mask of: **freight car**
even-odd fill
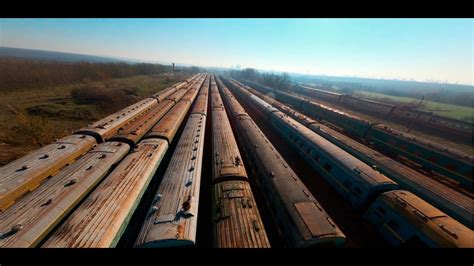
[[[168,101],[162,101],[156,108],[157,112],[149,111],[127,125],[120,137],[114,139],[129,144],[133,149],[109,175],[100,184],[52,235],[46,241],[42,247],[113,247],[117,244],[149,183],[153,177],[168,148],[169,144],[166,139],[158,138],[148,138],[140,141],[138,136],[142,136],[156,123],[161,123],[160,117],[157,113],[161,113],[162,107],[168,105]],[[172,93],[173,102],[183,95],[180,91]],[[194,83],[203,83],[200,78]],[[172,109],[163,119],[174,110]]]
[[[352,139],[324,124],[320,123],[280,102],[249,87],[238,83],[241,86],[247,90],[296,120],[313,131],[327,139],[367,164],[372,166],[376,169],[390,178],[400,184],[401,188],[411,191],[425,200],[470,228],[474,227],[473,221],[474,213],[474,202],[472,198],[457,191],[396,161],[378,152],[367,146]]]
[[[435,247],[473,247],[473,231],[426,202],[407,191],[397,190],[396,183],[372,169],[349,154],[341,150],[339,152],[337,146],[324,139],[295,120],[283,114],[259,98],[245,91],[235,83],[232,83],[238,94],[249,100],[261,110],[267,112],[270,122],[288,142],[292,143],[295,148],[312,166],[323,163],[325,167],[314,167],[324,176],[334,174],[334,179],[345,179],[337,182],[326,177],[331,185],[345,197],[353,206],[364,210],[368,209],[365,216],[393,245],[412,243],[415,237],[420,240],[420,244]],[[401,204],[404,208],[386,203],[381,213],[387,215],[383,221],[375,219],[372,213],[374,209],[379,207],[384,200],[385,195],[390,195],[390,193],[398,193],[398,195],[408,195]],[[385,185],[371,194],[363,193],[372,185],[378,181]],[[397,229],[404,234],[399,234],[395,231],[386,228],[397,223]],[[362,204],[354,204],[354,199],[365,200]],[[356,185],[352,190],[350,185],[346,186],[347,183]],[[351,174],[352,170],[359,175]],[[338,174],[336,169],[342,169]],[[346,191],[339,188],[346,187]],[[443,230],[436,230],[436,226]]]
[[[247,159],[249,167],[257,178],[256,182],[263,192],[265,200],[273,219],[278,226],[282,239],[291,247],[306,247],[318,245],[342,245],[345,241],[345,236],[319,203],[311,194],[296,174],[289,166],[230,92],[218,78],[217,83],[223,97],[226,108],[230,113],[231,120],[234,120],[235,130]]]
[[[223,248],[269,248],[270,244],[254,197],[249,183],[247,173],[238,147],[224,106],[213,75],[211,82],[212,131],[212,163],[213,167],[212,176],[212,203],[213,241],[214,247]]]
[[[275,90],[250,81],[244,81],[242,82],[265,93],[271,92],[274,93],[277,99],[290,104],[296,108],[308,114],[330,122],[343,129],[347,134],[360,139],[363,139],[381,151],[389,155],[401,157],[405,160],[410,160],[416,164],[420,165],[425,170],[429,170],[453,180],[472,192],[473,190],[473,179],[472,177],[473,161],[472,157],[440,146],[436,144],[417,138],[410,134],[404,133],[390,128],[382,124],[375,124],[371,122],[312,101],[302,97]]]
[[[177,146],[157,191],[154,196],[154,200],[142,227],[135,245],[138,247],[165,247],[190,246],[195,245],[201,175],[201,170],[203,157],[203,153],[207,104],[207,92],[209,89],[209,76],[207,76],[199,94],[203,94],[198,96],[178,142]],[[170,121],[173,125],[175,121]]]

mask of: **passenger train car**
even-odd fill
[[[168,247],[191,246],[195,245],[196,239],[199,199],[204,144],[205,126],[207,112],[208,94],[210,78],[208,74],[198,94],[198,95],[169,164],[159,186],[158,190],[155,194],[153,203],[149,210],[145,221],[141,229],[135,245],[138,247]],[[174,130],[165,130],[161,132],[174,132]],[[169,122],[174,125],[174,120]],[[159,131],[151,131],[155,134]]]
[[[474,225],[473,219],[474,215],[474,200],[469,196],[462,193],[412,169],[409,167],[388,157],[357,141],[337,131],[332,128],[309,117],[272,98],[238,82],[235,83],[257,96],[310,129],[343,149],[370,166],[384,174],[399,184],[401,188],[411,191],[428,202],[472,229]]]
[[[381,124],[375,124],[368,121],[316,102],[303,97],[272,89],[250,81],[243,81],[241,82],[265,93],[273,92],[277,99],[292,105],[293,107],[317,118],[326,120],[340,128],[347,134],[359,139],[361,139],[385,153],[390,155],[397,156],[403,160],[409,160],[419,165],[425,170],[429,170],[438,175],[444,176],[459,183],[462,186],[472,192],[473,190],[473,163],[474,159],[470,156],[448,149],[437,144],[426,141],[407,133],[403,133]]]
[[[345,105],[371,113],[377,114],[396,119],[407,124],[415,123],[419,126],[423,126],[429,128],[445,133],[463,138],[467,140],[471,140],[474,126],[472,123],[465,121],[437,115],[432,112],[421,110],[415,106],[403,106],[385,103],[356,96],[348,94],[343,94],[331,91],[323,90],[300,85],[295,85],[293,88],[295,92],[311,97]]]
[[[25,195],[9,208],[0,213],[0,247],[33,247],[38,245],[63,219],[69,213],[114,169],[131,150],[136,153],[135,144],[139,139],[136,135],[142,136],[144,131],[158,121],[162,117],[155,112],[164,107],[160,104],[128,121],[127,126],[120,130],[123,137],[116,140],[94,145],[92,149],[72,163],[62,169],[55,175],[45,181],[35,190]],[[80,136],[94,138],[87,135],[71,135]],[[65,154],[57,154],[59,158]],[[21,159],[26,161],[27,157]]]
[[[211,83],[212,131],[212,164],[213,168],[212,177],[212,211],[213,233],[213,246],[220,248],[269,248],[270,244],[254,197],[248,179],[247,172],[236,141],[224,106],[216,83],[213,75]]]
[[[278,226],[281,237],[289,247],[307,247],[321,245],[329,245],[338,246],[345,242],[345,236],[324,209],[308,190],[297,175],[290,167],[242,107],[223,83],[217,78],[218,85],[226,108],[229,112],[230,119],[234,121],[235,129],[250,169],[253,169],[253,175],[257,178],[256,182],[262,191],[273,219]]]
[[[407,191],[399,190],[397,184],[349,154],[323,138],[300,123],[277,110],[266,102],[246,91],[235,82],[230,82],[234,91],[257,106],[261,110],[267,113],[270,122],[280,133],[308,162],[312,166],[321,173],[336,190],[353,206],[366,211],[365,217],[394,245],[407,245],[417,241],[422,245],[434,247],[474,247],[474,235],[473,231],[418,197]],[[374,214],[374,209],[381,207],[380,215]],[[334,175],[332,180],[327,177],[329,173]],[[392,204],[395,200],[402,205]],[[370,193],[370,187],[377,187]],[[323,167],[317,166],[323,163]],[[350,188],[353,183],[354,189]]]
[[[117,245],[146,188],[153,177],[165,154],[169,145],[166,139],[158,138],[148,138],[143,140],[137,139],[138,144],[132,146],[132,151],[121,162],[96,188],[66,220],[51,235],[41,247],[113,247]],[[124,132],[128,132],[129,137],[124,136],[129,142],[136,138],[136,133],[140,127],[150,129],[154,124],[162,122],[151,109],[147,115],[154,120],[144,119],[139,123],[131,122]],[[139,135],[143,136],[147,129],[141,130]],[[178,91],[172,95],[184,96]],[[202,79],[198,79],[194,83],[202,83]],[[179,99],[173,96],[174,101]]]

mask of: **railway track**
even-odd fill
[[[425,246],[472,247],[472,230],[468,231],[454,220],[410,192],[397,189],[398,184],[365,164],[376,157],[364,158],[325,140],[325,136],[317,136],[316,123],[282,105],[276,108],[266,99],[251,95],[239,82],[222,80],[213,74],[200,73],[87,126],[70,135],[0,168],[0,247],[115,247],[121,244],[130,247],[155,247],[206,246],[229,248],[285,246],[290,247],[360,246],[363,241],[353,234],[355,227],[361,237],[374,243],[389,243],[395,245],[411,243],[414,233]],[[291,169],[300,165],[311,166],[311,170],[329,183],[321,186],[332,192],[339,191],[339,195],[325,195],[321,204],[312,184],[306,187],[308,177],[301,174],[301,169]],[[333,157],[324,156],[323,160],[331,160],[332,175],[326,174],[328,166],[315,167],[312,153],[308,153],[306,144],[319,150],[332,149]],[[277,130],[269,139],[262,131],[268,132],[267,126],[262,130],[242,106],[240,100],[260,112],[259,125],[262,117]],[[360,219],[360,226],[348,226],[345,221],[340,228],[341,215],[339,208],[352,212],[351,208],[357,209],[350,218]],[[292,162],[286,161],[287,152],[280,154],[276,146],[285,142],[290,144],[299,160]],[[365,148],[341,137],[341,142],[348,143],[354,150],[366,152]],[[396,238],[385,229],[389,225],[394,231],[394,220],[400,228]],[[372,178],[362,177],[344,168],[356,168]],[[410,172],[402,167],[392,167],[393,174]],[[298,136],[305,144],[293,144],[289,136]],[[366,185],[347,189],[348,181]],[[385,218],[380,218],[380,208],[386,212]],[[343,184],[344,189],[336,188],[338,183]],[[333,196],[338,203],[330,203]]]

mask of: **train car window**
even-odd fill
[[[400,246],[400,247],[405,248],[426,248],[430,247],[428,246],[417,236],[413,236],[407,241],[401,245]]]
[[[343,186],[347,188],[348,189],[350,189],[352,185],[352,182],[348,179],[346,179],[343,184]]]
[[[448,170],[453,171],[457,171],[457,167],[455,165],[451,164],[447,164],[446,167]]]
[[[328,172],[330,172],[332,168],[331,165],[330,165],[327,163],[324,164],[324,169]]]
[[[377,212],[382,213],[380,214],[384,215],[386,214],[386,210],[380,206],[377,207]]]
[[[400,227],[398,223],[393,220],[390,220],[387,224],[387,226],[391,228],[393,231],[397,232]]]
[[[318,154],[316,154],[315,153],[314,158],[318,163],[320,159],[320,158]]]
[[[358,187],[354,189],[354,193],[358,195],[361,195],[362,191],[359,187]]]
[[[382,218],[385,216],[386,212],[386,210],[380,206],[378,206],[375,211],[374,214],[379,217]]]

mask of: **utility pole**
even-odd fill
[[[422,96],[422,98],[418,105],[418,107],[419,109],[424,99],[424,96]]]

